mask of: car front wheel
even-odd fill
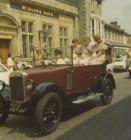
[[[47,94],[42,97],[42,98],[39,102],[36,108],[35,117],[36,115],[36,121],[39,127],[43,134],[48,134],[56,130],[57,127],[60,121],[62,113],[62,102],[60,96],[55,93],[47,93]]]
[[[104,84],[103,91],[103,95],[101,97],[101,101],[103,105],[106,105],[111,104],[113,95],[113,92],[112,83],[110,79],[107,79]]]

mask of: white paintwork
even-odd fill
[[[113,68],[116,69],[114,68],[122,70],[126,70],[127,66],[127,58],[119,58],[115,59],[115,60],[113,64]]]
[[[113,71],[113,63],[109,63],[111,64],[107,64],[106,69],[108,71],[114,72]]]
[[[0,80],[4,81],[8,86],[9,84],[9,75],[11,72],[11,70],[10,70],[4,66],[4,65],[0,63]],[[1,70],[2,70],[2,71],[1,72]]]

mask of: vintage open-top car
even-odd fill
[[[62,114],[63,109],[71,104],[80,104],[87,101],[97,97],[100,97],[102,104],[106,105],[111,103],[113,94],[113,91],[116,87],[115,81],[112,74],[110,72],[106,72],[106,64],[92,65],[87,66],[83,65],[74,65],[70,64],[60,65],[53,64],[46,66],[38,67],[22,71],[13,71],[10,75],[10,89],[4,82],[0,82],[0,122],[4,122],[7,118],[9,114],[24,115],[30,114],[34,115],[37,123],[40,129],[43,133],[48,134],[54,131],[57,127],[60,121]],[[10,93],[5,92],[8,88]]]

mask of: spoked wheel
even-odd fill
[[[36,111],[36,121],[40,129],[44,134],[48,134],[54,131],[57,127],[60,121],[62,113],[62,103],[60,97],[55,93],[49,93],[45,95],[40,101],[37,106]]]
[[[111,80],[107,79],[105,82],[103,89],[103,93],[104,93],[101,97],[101,101],[103,105],[106,105],[111,104],[113,95],[113,91],[112,84]]]
[[[0,113],[0,124],[4,123],[8,117],[10,115],[6,113]]]

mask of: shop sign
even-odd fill
[[[10,2],[11,8],[13,8],[25,11],[33,13],[42,15],[51,17],[55,18],[59,18],[59,13],[49,9],[45,8],[41,8],[35,7],[28,5],[15,2]]]

